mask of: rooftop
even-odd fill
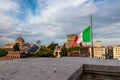
[[[103,71],[107,72],[120,73],[120,61],[118,60],[102,60],[93,58],[73,57],[64,57],[62,58],[28,58],[13,60],[4,61],[0,61],[0,80],[2,79],[7,80],[77,80],[80,75],[81,74],[83,70],[90,70]]]

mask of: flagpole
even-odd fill
[[[92,15],[90,15],[90,19],[91,27],[91,51],[92,57],[94,57],[94,53],[93,42],[93,36],[92,23]]]

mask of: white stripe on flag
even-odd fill
[[[78,37],[77,43],[81,43],[83,41],[82,36],[83,33],[81,33]]]

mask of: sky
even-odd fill
[[[93,40],[96,41],[102,41],[102,44],[105,45],[120,44],[120,0],[0,0],[0,45],[3,45],[7,43],[11,43],[15,42],[15,39],[21,34],[25,41],[30,43],[34,43],[38,40],[40,40],[42,45],[46,45],[52,42],[53,41],[60,44],[61,45],[66,42],[66,35],[73,34],[80,34],[86,27],[90,25],[90,15],[92,15],[93,19]]]

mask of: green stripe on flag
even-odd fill
[[[91,42],[91,26],[88,26],[83,32],[82,36],[83,42]]]

